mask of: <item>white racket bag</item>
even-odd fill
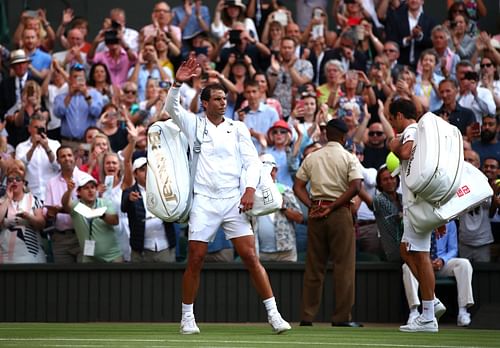
[[[147,172],[146,183],[147,201],[147,209],[156,216],[164,221],[171,222],[187,222],[192,202],[192,188],[190,184],[190,165],[188,157],[188,141],[177,125],[171,120],[157,122],[150,126],[148,131]]]
[[[406,212],[409,221],[417,233],[427,233],[441,226],[483,203],[493,195],[493,191],[489,183],[487,178],[483,173],[468,162],[463,162],[463,169],[462,178],[458,187],[451,199],[446,203],[442,205],[432,204],[417,196],[416,200],[409,206]]]
[[[262,165],[260,175],[259,184],[257,185],[254,197],[254,201],[252,209],[246,212],[249,216],[260,216],[270,214],[275,212],[282,208],[283,202],[283,198],[276,183],[274,183],[270,173],[270,168],[266,165]]]
[[[459,129],[430,112],[422,116],[417,125],[418,129],[416,138],[408,164],[406,172],[401,174],[405,176],[405,181],[409,189],[417,196],[429,202],[444,204],[454,195],[458,188],[461,181],[463,162],[463,150],[462,135]]]

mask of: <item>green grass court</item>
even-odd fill
[[[0,347],[104,347],[108,348],[119,347],[270,347],[278,348],[283,347],[378,347],[454,348],[461,347],[500,347],[500,331],[466,329],[449,326],[440,329],[440,333],[399,333],[397,325],[385,325],[373,324],[361,329],[333,328],[325,324],[318,324],[313,327],[300,327],[295,324],[293,330],[281,335],[273,334],[269,325],[263,324],[219,324],[198,322],[201,331],[201,335],[183,336],[178,333],[179,325],[175,323],[162,324],[154,323],[100,323],[78,324],[20,323],[0,323]]]

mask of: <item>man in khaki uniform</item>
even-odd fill
[[[355,235],[352,215],[350,209],[350,201],[360,190],[362,179],[361,166],[356,156],[345,150],[343,146],[346,140],[347,126],[342,120],[334,119],[327,123],[327,135],[328,143],[325,147],[307,156],[297,172],[294,187],[295,194],[309,209],[307,258],[303,284],[303,293],[301,313],[301,326],[311,326],[321,301],[322,288],[328,260],[333,260],[333,269],[336,307],[332,319],[332,326],[358,327],[362,325],[352,321],[351,312],[355,296]],[[310,195],[305,186],[310,182]]]

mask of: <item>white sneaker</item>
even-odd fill
[[[194,315],[187,315],[182,318],[180,326],[180,333],[188,335],[189,334],[199,334],[200,330],[197,325],[195,319]]]
[[[461,326],[461,327],[470,325],[471,321],[470,313],[466,312],[458,315],[457,320],[457,326]]]
[[[417,310],[416,312],[410,312],[409,317],[407,321],[407,323],[408,325],[413,322],[416,318],[420,316],[420,314]]]
[[[292,329],[289,323],[284,320],[281,316],[279,312],[275,312],[277,313],[268,316],[268,321],[269,323],[272,327],[274,332],[278,334],[282,334],[281,333]]]
[[[442,302],[437,298],[435,298],[434,301],[434,311],[435,317],[438,321],[446,311],[446,308]]]
[[[436,318],[434,318],[431,320],[425,320],[422,315],[420,315],[410,323],[406,325],[400,326],[400,331],[405,332],[438,332],[438,324]]]

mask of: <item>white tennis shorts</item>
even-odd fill
[[[189,234],[188,239],[197,241],[210,242],[214,240],[217,230],[222,226],[227,240],[248,235],[253,235],[253,233],[249,219],[245,213],[240,213],[239,209],[240,201],[240,197],[236,196],[231,198],[212,198],[195,193],[189,220]]]
[[[431,233],[434,231],[430,231],[427,233],[417,233],[414,229],[406,215],[406,213],[404,210],[403,219],[403,226],[404,230],[401,242],[406,242],[408,245],[408,251],[430,252]]]

